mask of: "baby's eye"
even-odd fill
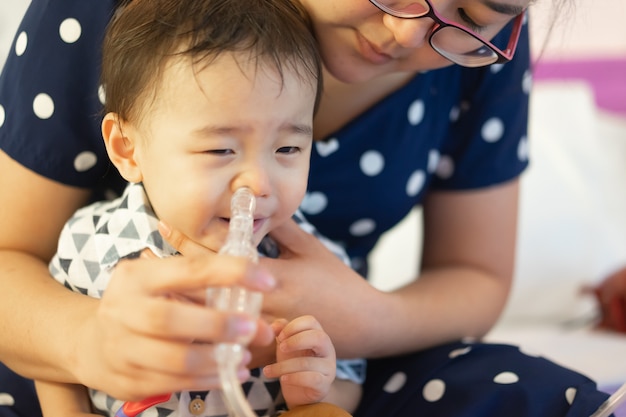
[[[292,154],[300,152],[301,148],[300,147],[292,146],[286,146],[278,148],[277,153],[286,154]]]
[[[220,155],[230,155],[234,154],[234,151],[231,149],[210,149],[212,150],[207,150],[203,152],[205,153],[222,156]]]

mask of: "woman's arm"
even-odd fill
[[[27,376],[68,381],[73,379],[70,371],[73,359],[65,338],[76,328],[80,327],[81,315],[95,311],[95,303],[91,300],[68,291],[51,279],[47,267],[47,261],[55,251],[57,239],[64,223],[76,209],[85,203],[88,195],[87,191],[61,185],[40,176],[17,163],[0,150],[0,205],[2,209],[0,217],[0,276],[0,314],[2,325],[0,336],[0,360],[16,371]],[[72,306],[72,314],[68,314],[68,306]]]
[[[86,387],[80,385],[62,384],[47,382],[36,381],[35,384],[43,415],[46,417],[97,417],[98,415],[92,413],[90,401]]]

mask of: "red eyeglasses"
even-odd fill
[[[443,17],[435,10],[429,0],[370,0],[370,2],[382,11],[395,17],[407,19],[430,18],[435,22],[429,33],[429,43],[434,50],[447,59],[459,65],[467,67],[477,67],[507,62],[513,58],[518,41],[524,19],[525,12],[522,12],[515,17],[512,33],[505,49],[500,49],[492,43],[466,27]]]

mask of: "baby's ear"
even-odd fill
[[[136,183],[142,181],[142,173],[135,156],[137,138],[133,138],[133,130],[129,123],[121,120],[118,114],[114,113],[109,113],[105,115],[102,124],[102,134],[107,152],[110,159],[120,173],[127,181]]]

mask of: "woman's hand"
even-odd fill
[[[275,321],[272,326],[277,335],[277,363],[264,367],[263,372],[267,378],[280,378],[282,392],[287,404],[290,409],[302,405],[323,401],[328,394],[335,378],[336,366],[336,360],[335,351],[329,336],[324,331],[319,323],[312,315],[298,317],[290,322],[284,319]]]
[[[360,357],[365,344],[361,341],[372,340],[364,329],[371,324],[369,317],[373,314],[382,317],[376,310],[385,308],[385,304],[380,303],[380,292],[372,287],[368,282],[342,262],[335,254],[330,251],[314,236],[304,231],[293,221],[289,221],[269,234],[279,246],[280,254],[278,259],[263,257],[259,259],[261,266],[268,270],[277,282],[276,287],[264,295],[263,312],[268,317],[283,317],[289,320],[296,317],[310,314],[315,316],[331,336],[337,350],[345,357]],[[172,230],[165,238],[172,246],[185,255],[197,255],[207,252],[207,249],[190,240],[176,230]],[[259,352],[253,350],[255,357],[255,365],[264,365],[275,361],[266,347]],[[363,305],[367,305],[369,309],[362,309]]]
[[[233,341],[240,335],[256,334],[252,344],[269,344],[272,340],[272,331],[264,321],[250,318],[244,314],[227,313],[204,307],[204,288],[211,286],[232,286],[237,285],[264,292],[272,288],[275,283],[267,272],[243,259],[204,253],[203,256],[182,256],[160,259],[144,256],[140,259],[123,261],[116,266],[107,289],[99,303],[96,316],[86,320],[82,334],[89,338],[82,346],[92,346],[92,353],[76,352],[76,358],[87,361],[76,368],[84,371],[79,377],[84,385],[106,390],[109,394],[124,400],[138,400],[153,395],[177,391],[214,389],[220,385],[213,353],[213,343]],[[245,365],[251,359],[247,354],[238,373],[243,381],[249,376]]]
[[[371,347],[372,333],[376,327],[374,320],[377,314],[380,319],[379,309],[385,309],[384,294],[370,285],[365,279],[346,265],[316,237],[303,230],[292,220],[269,233],[279,246],[280,256],[276,259],[264,258],[260,259],[261,265],[267,268],[277,280],[277,287],[266,295],[264,312],[275,317],[284,317],[289,319],[308,314],[315,316],[332,339],[338,356],[343,357],[361,357]]]

